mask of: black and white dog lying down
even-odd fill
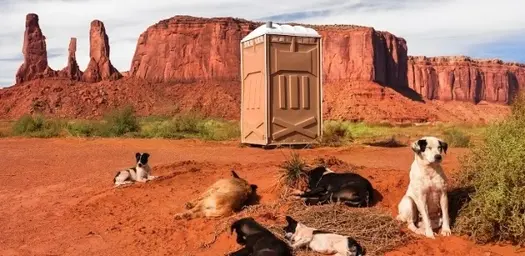
[[[306,246],[315,252],[337,256],[361,256],[365,253],[361,245],[354,239],[350,237],[316,229],[307,226],[295,220],[291,216],[286,216],[287,226],[283,228],[285,233],[285,238],[290,241],[293,249],[294,249]]]
[[[227,254],[230,256],[292,256],[292,250],[287,243],[279,239],[270,231],[258,223],[252,217],[243,218],[236,221],[231,225],[231,232],[236,231],[237,237],[236,242],[244,247],[237,251]]]
[[[306,205],[323,204],[333,202],[341,202],[349,206],[358,207],[369,206],[373,199],[373,188],[371,184],[366,178],[354,173],[336,173],[326,167],[320,166],[308,171],[308,191],[300,193],[296,193],[295,195],[305,199]]]

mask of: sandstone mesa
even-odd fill
[[[326,116],[360,120],[367,120],[366,115],[379,115],[379,119],[437,120],[441,118],[430,110],[415,110],[408,114],[406,109],[417,108],[416,101],[434,100],[476,103],[483,102],[508,104],[516,93],[525,86],[525,65],[494,60],[476,60],[465,57],[413,57],[407,55],[407,41],[388,32],[378,31],[370,27],[346,25],[322,25],[313,27],[323,36],[323,70],[325,89]],[[231,114],[220,114],[234,118],[238,116],[240,85],[239,70],[240,64],[239,41],[262,23],[241,19],[229,18],[200,18],[188,16],[175,16],[152,25],[140,35],[129,71],[120,73],[111,63],[109,39],[102,21],[95,20],[91,23],[90,36],[90,60],[85,72],[79,70],[75,55],[77,39],[71,38],[67,66],[62,71],[54,71],[48,66],[45,38],[40,28],[37,14],[27,14],[23,47],[24,61],[16,75],[16,88],[34,80],[40,87],[47,83],[36,80],[60,79],[61,83],[78,83],[75,93],[90,84],[104,83],[106,87],[113,83],[117,86],[139,86],[147,84],[157,88],[163,87],[159,84],[200,84],[207,87],[220,85],[225,88],[228,102],[211,102],[216,106],[208,106],[206,100],[210,100],[212,96],[200,95],[202,102],[192,102],[192,108],[214,108],[223,103],[231,107]],[[108,107],[119,105],[111,100],[89,99],[101,103],[92,107],[94,113],[86,114],[86,110],[78,111],[80,116],[98,115],[100,106]],[[47,113],[61,113],[50,95],[42,101],[47,101]],[[380,101],[383,107],[370,107],[367,99]],[[0,101],[4,100],[9,93],[0,91]],[[0,116],[17,116],[4,111],[0,110]],[[150,104],[148,113],[156,112],[154,104]],[[183,95],[178,95],[178,99],[194,101]]]

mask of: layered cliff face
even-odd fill
[[[218,81],[229,80],[239,81],[240,55],[239,44],[241,39],[261,24],[240,19],[226,18],[198,18],[187,16],[176,16],[170,19],[164,20],[150,27],[139,37],[135,54],[130,69],[130,75],[156,82],[178,81],[182,82],[202,80],[214,80]],[[406,85],[406,74],[407,48],[405,40],[397,37],[387,32],[377,32],[373,28],[347,25],[340,26],[313,26],[325,39],[323,43],[323,72],[325,81],[355,80],[370,81],[376,81],[382,84],[397,86]]]
[[[208,19],[185,16],[176,16],[170,19],[164,20],[150,27],[140,35],[130,69],[130,75],[156,82],[185,82],[217,80],[239,80],[240,58],[240,40],[256,27],[255,23],[244,20],[229,18],[218,18]]]
[[[408,61],[408,81],[410,87],[426,99],[448,101],[452,100],[459,101],[468,101],[476,103],[482,101],[509,104],[516,93],[525,86],[525,65],[514,63],[504,63],[499,60],[475,60],[468,57],[458,56],[456,57],[410,57]]]

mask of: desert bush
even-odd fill
[[[68,123],[67,128],[68,131],[71,136],[84,137],[88,137],[95,136],[101,133],[99,128],[103,127],[102,125],[91,122],[85,121],[78,121],[76,122],[72,122]]]
[[[126,106],[126,107],[109,112],[104,115],[104,123],[98,127],[97,131],[98,135],[103,136],[110,137],[117,136],[121,136],[128,133],[138,132],[140,128],[139,123],[136,117],[134,109],[132,106]]]
[[[17,119],[13,125],[11,130],[13,135],[35,137],[46,138],[59,136],[65,127],[66,123],[60,120],[47,120],[44,116],[40,115],[33,116],[27,114]]]
[[[305,171],[307,165],[304,159],[296,152],[292,151],[289,158],[288,158],[280,165],[279,178],[279,183],[286,186],[289,188],[298,189],[302,189],[306,187],[308,177]]]
[[[353,141],[351,130],[351,124],[349,121],[335,120],[329,120],[324,122],[323,135],[321,139],[321,144],[329,146],[340,146]]]
[[[467,147],[470,145],[471,137],[459,129],[455,128],[451,128],[446,130],[443,132],[444,137],[443,139],[452,147]]]
[[[469,155],[464,159],[458,181],[463,187],[473,187],[472,191],[469,195],[470,200],[460,209],[455,228],[458,232],[469,236],[477,242],[484,243],[504,240],[519,244],[525,245],[525,145],[525,99],[522,94],[512,105],[512,113],[507,119],[488,128],[482,142],[473,146]]]
[[[200,126],[203,132],[203,138],[209,140],[214,140],[218,141],[223,140],[229,140],[234,138],[238,138],[240,135],[240,125],[236,122],[230,122],[222,120],[209,119],[203,122]]]
[[[171,138],[175,139],[186,138],[199,138],[209,140],[228,140],[239,136],[240,132],[238,124],[234,122],[207,118],[197,113],[186,113],[177,115],[171,119],[167,120],[150,122],[142,126],[141,131],[141,136],[149,138]]]

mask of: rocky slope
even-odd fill
[[[524,89],[525,85],[525,65],[516,63],[505,63],[499,60],[477,60],[462,56],[455,57],[410,57],[408,64],[408,79],[410,87],[425,98],[439,100],[448,101],[452,100],[459,101],[468,101],[476,103],[482,101],[502,103],[510,103],[510,102],[519,89]]]

